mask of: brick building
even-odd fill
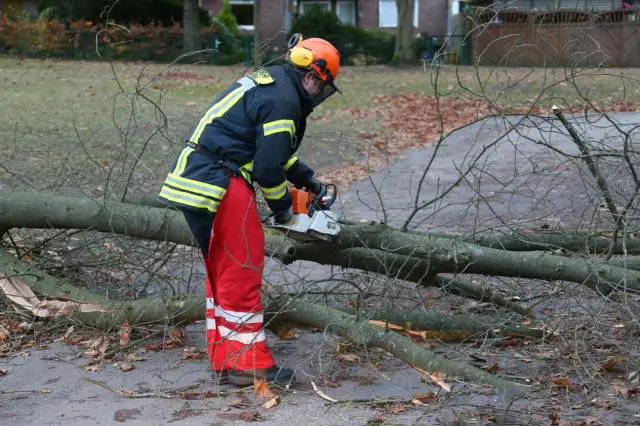
[[[397,21],[397,12],[395,0],[261,0],[260,20],[261,38],[265,40],[273,39],[272,45],[276,46],[281,45],[284,38],[291,26],[292,21],[297,14],[303,14],[312,6],[319,6],[333,11],[343,23],[350,24],[369,29],[382,28],[395,28]],[[418,33],[441,34],[447,33],[448,0],[415,0],[414,25]],[[248,31],[253,31],[253,0],[230,0],[233,12],[241,29]],[[223,4],[223,0],[200,0],[201,7],[210,12],[214,16],[218,14]]]

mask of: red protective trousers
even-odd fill
[[[214,220],[207,258],[205,259],[206,271],[206,298],[207,346],[211,368],[215,371],[228,369],[245,370],[268,368],[274,365],[274,359],[266,343],[263,327],[263,307],[261,303],[259,291],[261,286],[264,261],[264,234],[257,208],[255,194],[252,188],[240,177],[231,177],[229,186],[220,204]]]

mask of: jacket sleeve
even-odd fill
[[[295,187],[299,189],[307,185],[308,181],[312,179],[314,175],[314,171],[295,156],[291,156],[285,165],[285,169],[287,178]]]
[[[272,211],[280,211],[288,209],[292,203],[287,186],[287,166],[290,171],[294,163],[289,164],[295,145],[296,130],[295,125],[298,121],[300,113],[298,106],[291,102],[274,103],[263,108],[264,116],[260,117],[256,133],[256,151],[253,162],[253,176],[260,187],[264,197]]]

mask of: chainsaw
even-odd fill
[[[292,197],[293,218],[288,222],[281,224],[276,222],[274,217],[270,216],[267,220],[268,226],[278,229],[286,231],[287,235],[295,239],[303,241],[310,241],[315,239],[319,239],[325,241],[330,241],[338,235],[341,229],[336,214],[329,210],[336,200],[337,196],[337,189],[334,184],[326,185],[327,193],[317,196],[309,192],[293,187],[289,190]],[[331,189],[331,195],[329,195],[329,189]]]

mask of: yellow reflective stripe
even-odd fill
[[[176,163],[176,166],[173,172],[173,174],[178,175],[176,176],[182,175],[185,169],[187,161],[188,156],[195,150],[189,147],[185,147],[182,151]]]
[[[281,198],[285,196],[287,192],[287,183],[286,181],[281,184],[274,187],[267,188],[263,187],[261,189],[265,199],[270,200],[276,200]]]
[[[244,77],[237,81],[241,86],[233,90],[219,101],[211,106],[200,120],[195,130],[189,139],[192,143],[199,143],[199,140],[207,124],[211,123],[214,119],[223,115],[242,98],[243,94],[248,90],[256,86],[256,83],[248,77]]]
[[[224,188],[214,185],[186,178],[169,173],[165,181],[173,187],[175,187],[199,194],[206,196],[222,199],[226,191]]]
[[[239,168],[239,170],[245,180],[250,184],[252,184],[252,179],[251,174],[253,167],[253,161],[246,163]]]
[[[163,186],[159,196],[173,202],[193,207],[206,209],[214,214],[217,210],[220,202],[215,200],[194,194],[191,194],[175,190],[166,186]]]
[[[288,132],[293,137],[295,133],[295,125],[293,120],[285,119],[283,120],[278,120],[263,124],[264,135],[266,136],[280,132]]]
[[[293,156],[285,163],[284,168],[285,171],[288,171],[298,159],[296,156]]]

